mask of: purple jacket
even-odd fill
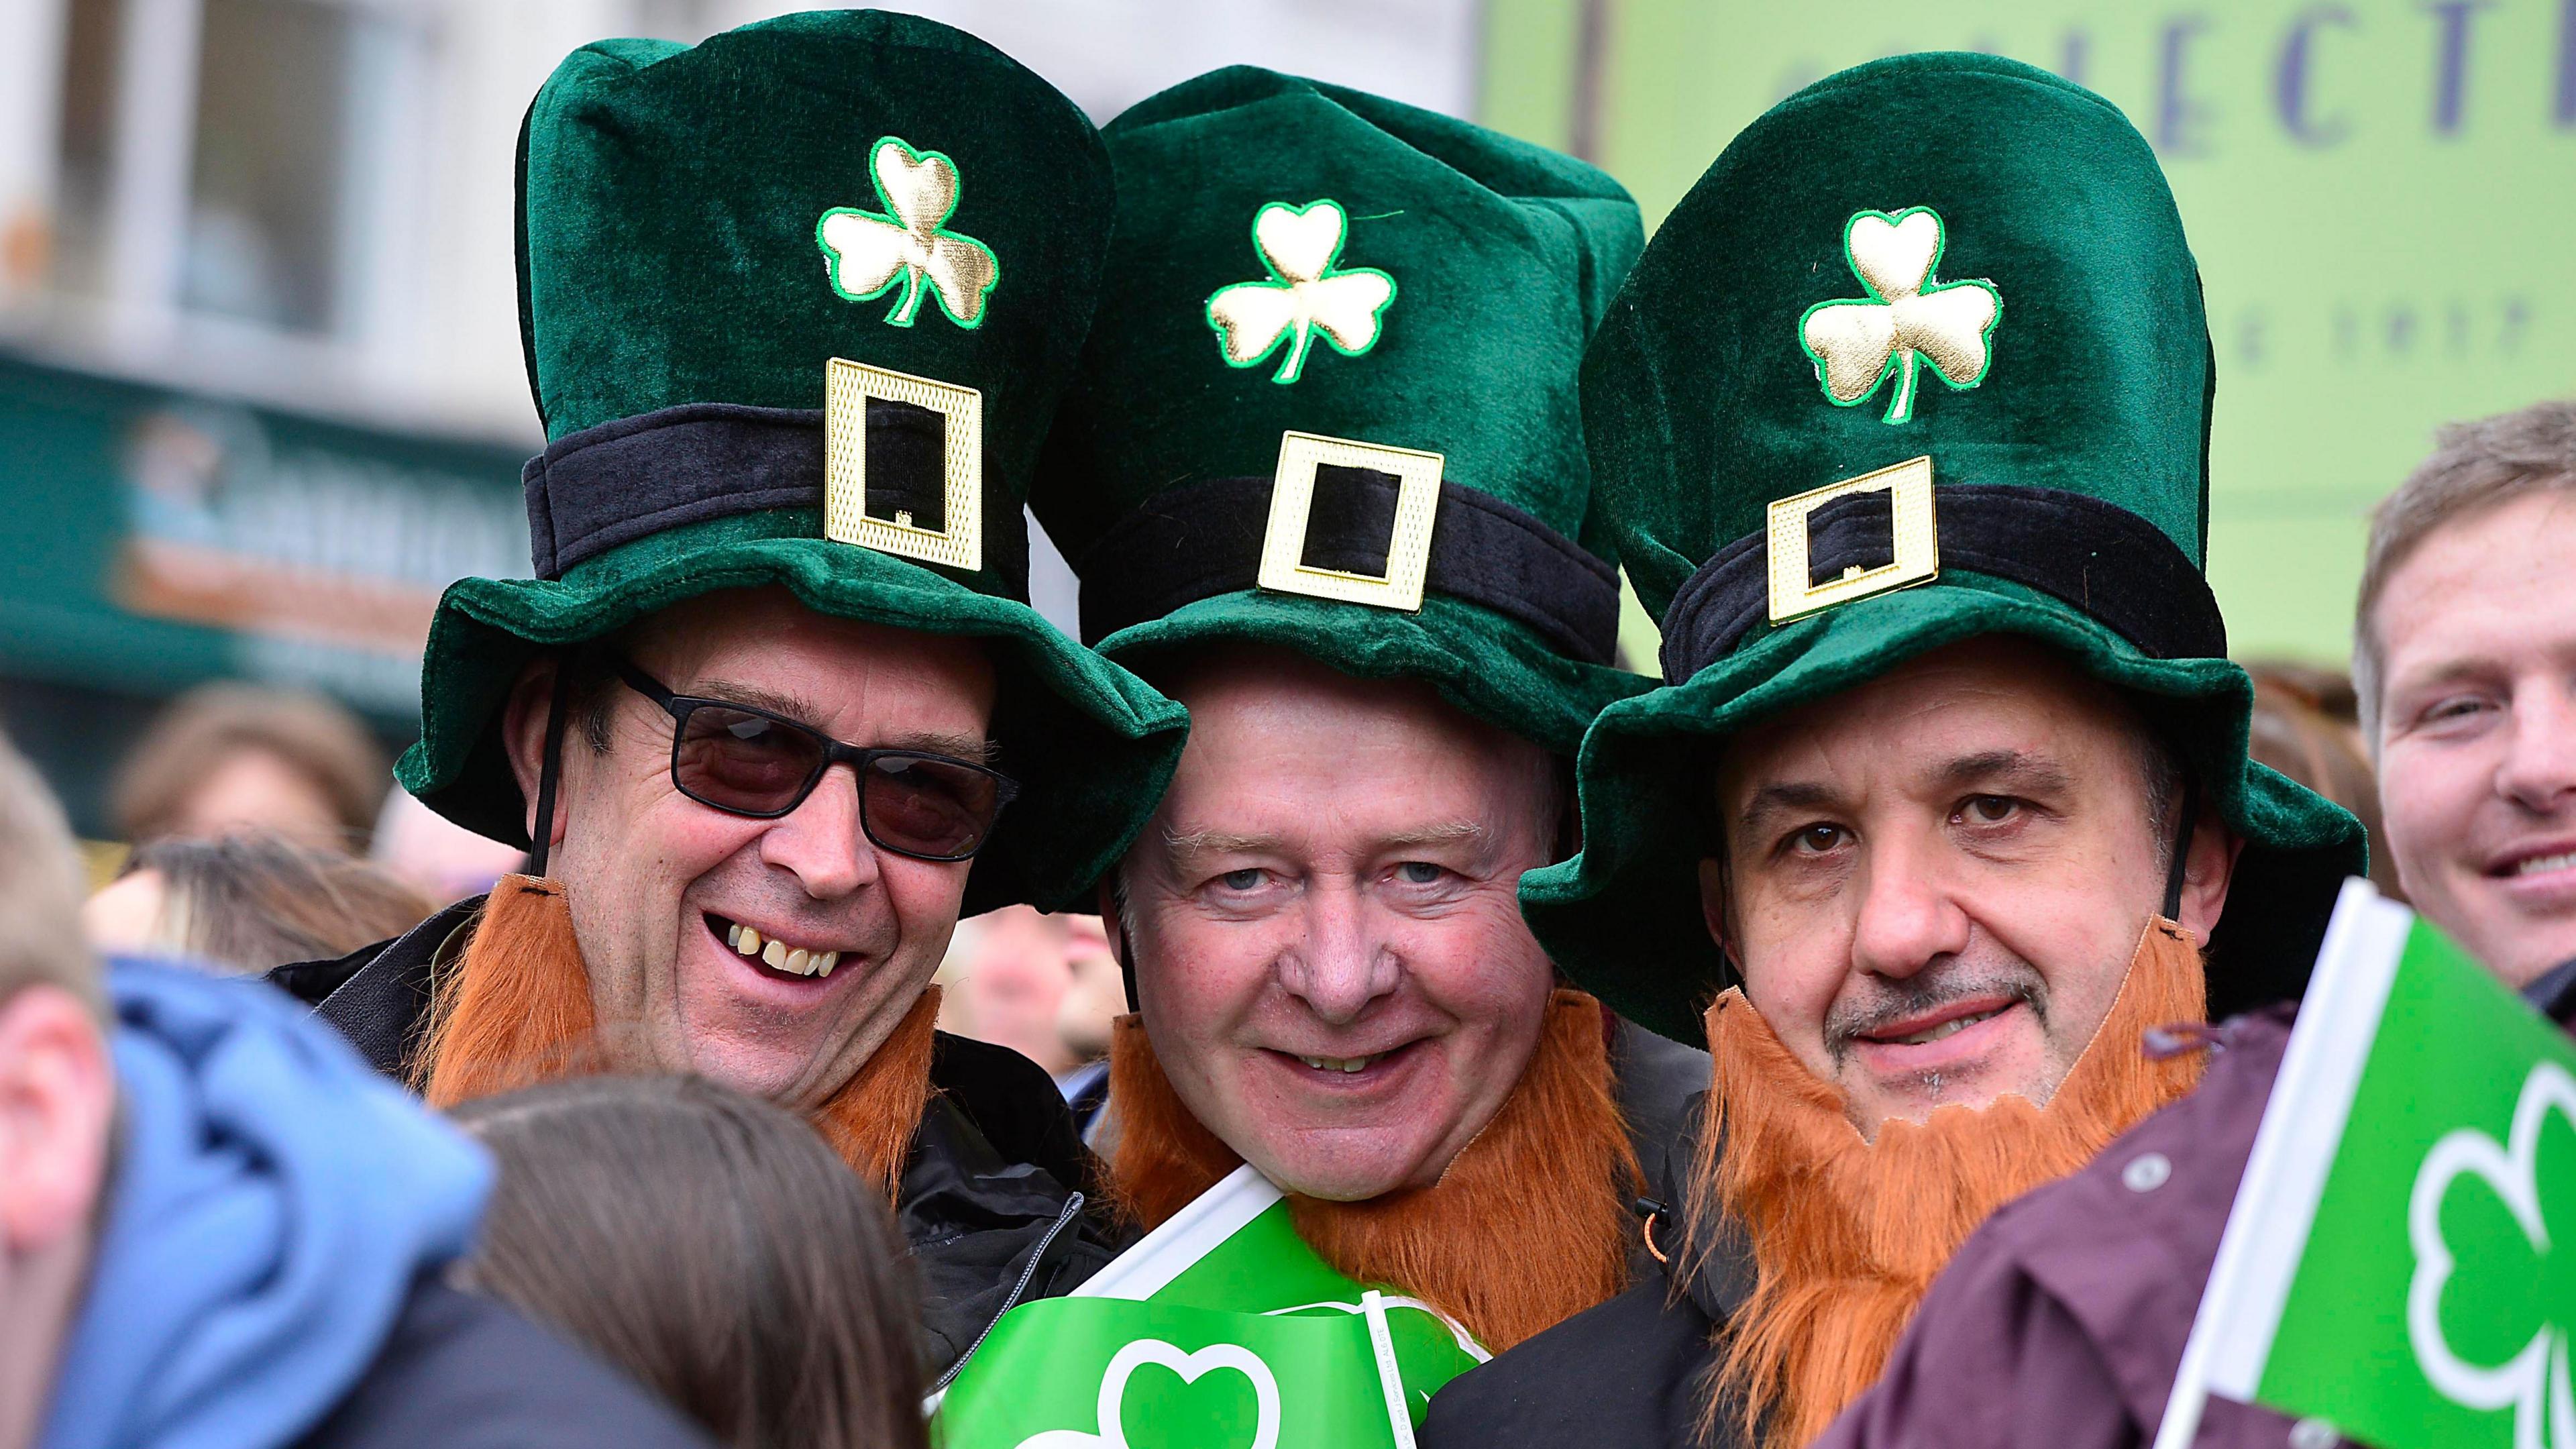
[[[2289,1035],[2293,1008],[2286,1005],[2235,1020],[2219,1030],[2204,1080],[2195,1093],[2142,1121],[2082,1170],[2000,1208],[1966,1243],[1926,1296],[1878,1383],[1846,1409],[1813,1449],[2134,1449],[2153,1440]],[[2211,1399],[2195,1444],[2270,1449],[2311,1442],[2278,1412]]]

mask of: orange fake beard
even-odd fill
[[[426,1030],[412,1067],[412,1083],[432,1107],[444,1109],[457,1103],[554,1079],[613,1071],[595,1020],[587,973],[561,882],[513,874],[496,884],[461,958],[437,983]],[[892,1199],[908,1148],[929,1098],[939,987],[927,988],[885,1043],[809,1120],[846,1162]]]
[[[1332,1268],[1361,1283],[1395,1286],[1451,1315],[1493,1352],[1502,1350],[1621,1291],[1625,1285],[1627,1205],[1641,1176],[1613,1093],[1602,1009],[1582,993],[1558,989],[1552,998],[1532,1062],[1491,1123],[1461,1151],[1435,1184],[1354,1203],[1287,1194],[1298,1233]],[[1137,1015],[1116,1021],[1110,1061],[1117,1136],[1109,1158],[1117,1203],[1124,1214],[1146,1229],[1158,1225],[1242,1164],[1239,1157],[1194,1117],[1167,1080]]]
[[[1968,1236],[2002,1204],[2084,1165],[2123,1131],[2196,1086],[2201,1064],[2197,1054],[2152,1061],[2139,1044],[2151,1026],[2205,1020],[2205,978],[2200,952],[2179,926],[2159,918],[2149,923],[2110,1013],[2044,1109],[2009,1094],[1982,1108],[1943,1104],[1920,1123],[1890,1118],[1871,1143],[1848,1120],[1842,1093],[1807,1072],[1737,988],[1721,994],[1706,1016],[1714,1070],[1694,1172],[1703,1194],[1744,1230],[1756,1268],[1756,1290],[1713,1340],[1723,1352],[1700,1424],[1702,1442],[1714,1443],[1729,1406],[1740,1413],[1747,1440],[1792,1448],[1810,1443],[1879,1375],[1919,1301]],[[1696,1246],[1682,1279],[1698,1267]]]

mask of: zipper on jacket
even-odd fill
[[[946,1370],[932,1387],[929,1398],[935,1399],[945,1391],[987,1339],[1002,1316],[1018,1305],[1054,1242],[1080,1211],[1086,1201],[1083,1193],[1076,1191],[1071,1193],[1056,1221],[1042,1237],[1012,1291],[1000,1309],[978,1334],[965,1352]]]

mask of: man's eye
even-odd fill
[[[2460,718],[2482,710],[2486,702],[2476,697],[2451,697],[2438,702],[2426,710],[2423,717],[2429,722]]]
[[[1443,867],[1434,863],[1417,861],[1407,861],[1398,865],[1396,873],[1399,879],[1408,884],[1425,885],[1437,883],[1446,873]]]
[[[1964,805],[1960,813],[1968,822],[1988,825],[2005,823],[2019,812],[2020,802],[2014,798],[1994,795],[1978,795],[1970,798]]]
[[[1262,882],[1264,872],[1257,868],[1245,868],[1227,872],[1219,877],[1219,881],[1226,889],[1236,891],[1249,891],[1257,888]]]
[[[1818,854],[1830,852],[1845,841],[1845,830],[1837,825],[1819,823],[1803,827],[1791,837],[1790,844],[1794,850],[1804,853]]]

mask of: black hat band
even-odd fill
[[[824,411],[699,402],[614,420],[565,436],[525,464],[523,475],[535,575],[546,580],[622,544],[686,524],[776,509],[823,509],[825,501]],[[927,518],[942,516],[946,486],[939,440],[925,435],[921,410],[870,402],[866,423],[870,437],[868,496],[870,509],[899,507]],[[974,575],[918,564],[1025,604],[1029,563],[1024,519],[1017,511],[985,520],[984,571]]]
[[[2214,595],[2197,567],[2164,532],[2135,513],[2086,494],[2023,485],[1947,484],[1935,488],[1939,564],[2019,583],[2077,607],[2155,659],[2225,657],[2225,626]],[[1680,683],[1730,653],[1771,614],[1769,536],[1759,531],[1727,544],[1685,582],[1666,611],[1660,660],[1666,681]],[[1885,566],[1894,553],[1893,502],[1887,491],[1835,497],[1809,514],[1807,576],[1814,582]]]
[[[1081,626],[1085,643],[1094,645],[1125,627],[1157,619],[1198,600],[1254,588],[1258,582],[1274,483],[1269,475],[1212,479],[1159,493],[1111,528],[1075,565],[1082,579]],[[1424,587],[1527,624],[1567,657],[1607,665],[1614,660],[1620,607],[1616,569],[1510,503],[1443,479],[1432,525]],[[1319,468],[1301,561],[1312,567],[1372,576],[1386,574],[1400,488],[1397,478],[1364,468]]]

